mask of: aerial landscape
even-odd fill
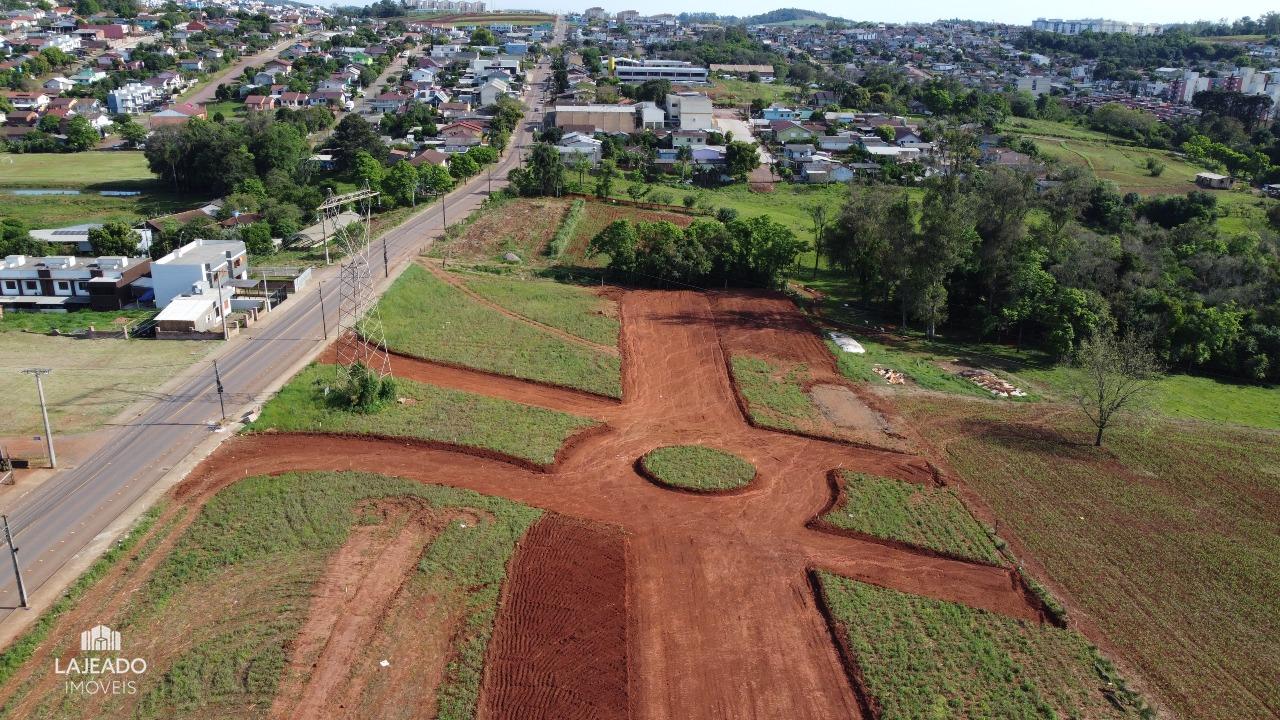
[[[1280,176],[1280,11],[1242,6],[1035,8],[994,0],[964,18],[941,2],[896,8],[650,5],[507,7],[465,0],[379,0],[366,5],[255,0],[0,0],[0,451],[0,718],[826,719],[1069,718],[1280,718]]]

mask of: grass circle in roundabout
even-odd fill
[[[713,493],[733,491],[746,487],[755,478],[756,469],[749,461],[727,452],[699,445],[676,445],[656,448],[643,456],[638,464],[641,472],[655,483],[675,489],[700,493]]]

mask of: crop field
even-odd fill
[[[337,366],[312,365],[294,378],[263,409],[259,418],[248,427],[248,431],[329,432],[422,439],[490,450],[544,465],[553,464],[557,451],[571,435],[595,424],[592,420],[554,411],[432,386],[403,379],[397,380],[397,393],[405,402],[397,402],[375,413],[363,414],[337,407],[325,390],[337,387]]]
[[[472,717],[476,710],[482,661],[492,630],[508,557],[541,512],[513,502],[465,491],[361,473],[294,473],[243,479],[211,497],[188,525],[179,513],[158,524],[132,563],[123,564],[109,581],[135,590],[103,615],[90,598],[67,615],[109,623],[127,636],[131,655],[149,659],[138,694],[102,695],[67,693],[47,662],[5,686],[5,711],[25,717],[94,717],[183,718],[268,716],[269,711],[320,709],[339,702],[373,717],[390,711],[385,693],[379,693],[379,658],[388,657],[439,678],[432,684],[415,675],[415,686],[427,685],[424,700],[442,718]],[[343,630],[361,633],[355,644],[315,645],[315,632],[357,607],[371,615],[349,614]],[[52,635],[56,653],[72,653],[73,633]],[[380,584],[369,572],[375,567],[391,578]],[[363,589],[352,597],[353,578]]]
[[[43,433],[34,379],[18,371],[30,367],[47,367],[54,371],[43,380],[52,425],[56,434],[77,434],[97,429],[129,406],[148,397],[157,396],[159,387],[210,352],[216,344],[211,342],[106,339],[87,340],[22,332],[0,332],[0,396],[9,400],[4,416],[0,420],[0,436],[27,436]],[[6,313],[4,324],[28,322],[24,314]],[[58,320],[73,316],[57,315]],[[107,329],[105,322],[98,328]]]
[[[834,527],[915,545],[955,556],[1001,565],[1004,559],[990,533],[972,517],[956,495],[949,489],[915,484],[893,479],[845,471],[841,475],[842,492],[841,503],[820,519]]]
[[[646,454],[641,461],[646,472],[657,482],[674,487],[702,492],[712,492],[736,489],[748,485],[756,475],[756,469],[752,464],[733,454],[704,446],[692,445],[660,447]]]
[[[621,397],[621,373],[619,357],[574,344],[471,301],[459,290],[435,278],[424,268],[415,265],[409,267],[378,304],[389,347],[395,351],[421,358],[579,389],[611,397]]]
[[[1159,690],[1156,701],[1178,716],[1194,718],[1265,718],[1280,712],[1280,690],[1274,682],[1280,628],[1271,620],[1280,613],[1280,516],[1274,511],[1280,498],[1280,440],[1277,433],[1205,422],[1155,421],[1113,429],[1103,450],[1091,448],[1089,430],[1077,412],[1068,409],[1047,413],[1027,406],[950,403],[939,397],[914,396],[900,400],[905,415],[938,444],[965,483],[982,497],[999,519],[1001,536],[1018,541],[1044,566],[1047,577],[1062,588],[1076,618],[1083,616]]]
[[[1139,717],[1128,695],[1118,691],[1104,692],[1103,688],[1116,679],[1091,645],[1079,634],[1047,625],[1031,625],[961,605],[882,588],[820,571],[817,580],[836,626],[835,631],[845,639],[869,699],[883,720],[955,717],[1020,718],[1080,717],[1099,718]]]
[[[465,280],[467,287],[489,300],[518,314],[562,330],[594,343],[617,347],[620,329],[616,303],[595,293],[590,289],[541,280],[525,280],[485,276],[470,276]]]
[[[151,181],[156,177],[150,170],[141,151],[97,151],[66,154],[31,153],[25,154],[0,154],[0,186],[10,187],[67,188],[95,185],[109,186],[112,182]]]

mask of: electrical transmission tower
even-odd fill
[[[344,375],[357,363],[361,363],[382,378],[390,374],[389,358],[385,350],[385,337],[376,306],[373,274],[369,260],[371,206],[379,193],[366,188],[341,195],[330,194],[318,209],[322,214],[322,230],[327,248],[330,228],[341,241],[346,256],[339,273],[340,294],[338,326],[335,354]],[[338,229],[338,219],[346,206],[355,206],[362,216],[358,231],[354,222]]]

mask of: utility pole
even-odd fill
[[[28,600],[17,557],[18,548],[14,546],[7,518],[7,514],[3,516],[3,523],[6,541],[10,551],[17,583],[21,607],[25,608],[29,608]]]
[[[215,385],[218,396],[220,407],[222,421],[226,420],[224,397],[224,388],[220,378],[220,375],[217,364],[216,359],[212,361],[215,375]]]
[[[221,279],[218,283],[218,310],[221,321],[224,342],[229,340],[229,332],[226,317],[227,315],[223,300],[223,287],[226,281]],[[225,262],[229,277],[231,269],[230,261]]]
[[[382,247],[384,263],[384,276],[389,278],[389,261],[386,235],[382,239]]]
[[[265,271],[261,272],[262,278],[264,297],[267,313],[272,310],[268,284]]]
[[[488,172],[488,195],[492,195],[492,189],[493,169],[491,165]]]
[[[322,287],[317,283],[317,291],[319,295],[320,305],[320,313],[324,335],[324,339],[328,340],[327,324]]]
[[[25,374],[29,374],[35,377],[43,420],[47,450],[49,457],[49,468],[56,468],[56,455],[53,444],[51,430],[43,388],[42,377],[53,372],[48,368],[31,368],[21,371]]]

